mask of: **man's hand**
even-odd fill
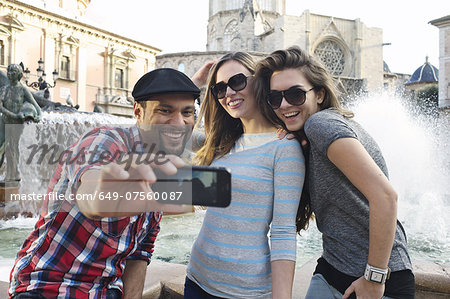
[[[207,82],[209,71],[213,65],[214,65],[215,61],[208,61],[194,74],[192,78],[191,78],[195,85],[199,88],[203,87]]]
[[[89,170],[83,174],[77,194],[81,194],[94,196],[93,200],[82,200],[78,197],[77,204],[83,214],[89,218],[131,216],[151,211],[161,211],[175,213],[179,213],[191,211],[191,207],[187,207],[176,204],[163,204],[158,201],[151,188],[151,184],[157,181],[153,168],[157,168],[168,175],[172,175],[176,173],[178,168],[183,167],[185,164],[181,158],[173,155],[168,155],[164,157],[164,161],[155,160],[155,156],[151,155],[147,161],[152,161],[143,163],[140,156],[131,154],[121,161],[131,161],[127,163],[109,163],[102,166],[100,170]]]
[[[367,281],[364,277],[360,277],[360,278],[354,281],[345,292],[342,299],[346,299],[354,292],[358,299],[381,299],[384,293],[385,285]]]

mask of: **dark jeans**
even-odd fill
[[[29,292],[25,292],[19,293],[12,297],[12,299],[45,299],[45,298],[42,294],[41,296],[41,292],[35,291],[27,291]]]
[[[29,291],[27,292],[23,292],[16,295],[11,298],[13,299],[47,299],[38,291]],[[109,289],[106,295],[106,299],[120,299],[122,298],[122,294],[119,290],[115,289]]]
[[[184,291],[184,299],[224,299],[222,298],[211,295],[205,291],[199,286],[194,282],[192,281],[187,277],[186,276]]]

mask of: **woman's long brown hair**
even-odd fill
[[[270,80],[273,73],[287,69],[297,69],[301,70],[309,82],[314,86],[314,90],[318,91],[323,90],[324,94],[324,100],[319,106],[320,110],[329,108],[333,108],[346,117],[353,117],[352,112],[342,108],[338,98],[338,92],[331,76],[323,65],[316,59],[298,47],[294,46],[284,50],[279,50],[272,53],[258,63],[256,68],[254,81],[255,97],[266,99],[270,89]],[[309,192],[309,183],[308,185],[309,169],[308,165],[309,159],[309,144],[302,128],[301,130],[292,133],[301,144],[307,142],[306,145],[302,145],[302,149],[305,157],[305,164],[306,168],[305,181],[297,214],[296,220],[297,232],[307,228],[309,224],[309,220],[313,218],[313,214]],[[287,131],[283,122],[277,118],[277,123]],[[265,101],[265,106],[270,106]]]

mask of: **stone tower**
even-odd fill
[[[209,0],[209,15],[208,26],[207,51],[233,51],[237,50],[246,51],[258,51],[262,52],[267,50],[264,44],[267,40],[268,36],[272,35],[274,28],[274,23],[276,19],[285,14],[285,0]]]
[[[307,9],[299,16],[291,16],[285,14],[286,0],[209,0],[209,17],[207,31],[207,51],[244,51],[266,53],[296,45],[319,58],[329,70],[331,74],[337,78],[345,90],[352,89],[356,90],[361,89],[363,84],[370,89],[382,88],[383,68],[382,50],[383,42],[381,29],[367,27],[358,19],[352,20],[310,13]]]
[[[294,45],[298,46],[319,59],[336,79],[340,87],[345,93],[350,94],[363,89],[375,90],[383,87],[383,37],[381,28],[368,27],[358,19],[348,19],[311,13],[306,8],[300,16],[286,15],[286,0],[209,0],[209,17],[207,29],[207,41],[206,52],[192,52],[161,55],[157,58],[157,67],[173,67],[183,71],[189,75],[193,75],[207,58],[213,57],[217,58],[229,51],[246,51],[258,56],[267,54],[279,49],[284,49]]]

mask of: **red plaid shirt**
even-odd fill
[[[123,283],[121,279],[127,259],[139,259],[149,262],[159,228],[161,214],[150,212],[131,217],[115,217],[93,220],[86,217],[81,213],[74,201],[68,199],[70,194],[75,194],[82,174],[91,167],[99,167],[100,163],[64,163],[68,161],[65,157],[57,168],[51,180],[39,219],[34,230],[27,238],[18,254],[10,276],[9,296],[26,291],[39,291],[46,298],[104,298],[108,289],[113,288],[123,290]],[[111,129],[102,127],[95,129],[87,134],[71,147],[67,154],[76,157],[81,150],[98,155],[103,150],[124,152],[139,151],[140,135],[136,127]],[[50,191],[65,195],[65,200],[48,200]]]

